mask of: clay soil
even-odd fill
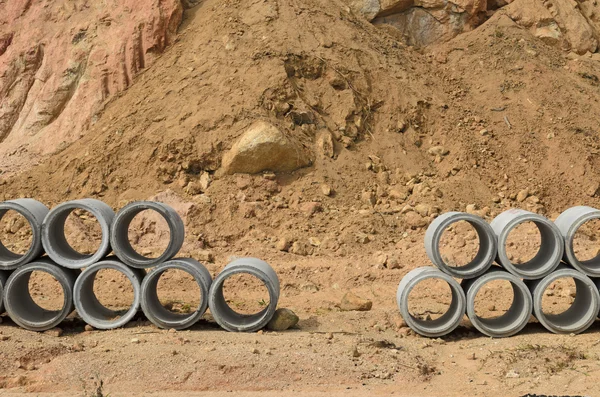
[[[66,200],[91,196],[105,201],[116,210],[132,200],[151,199],[169,203],[184,217],[187,237],[180,255],[201,259],[214,277],[234,257],[255,256],[272,263],[281,280],[280,307],[290,308],[301,317],[297,327],[286,332],[230,333],[220,330],[209,314],[190,330],[175,332],[155,328],[141,314],[125,328],[111,331],[85,330],[85,324],[73,313],[61,327],[63,334],[25,332],[3,315],[0,327],[0,397],[21,394],[79,396],[181,395],[300,396],[382,395],[413,396],[520,396],[530,393],[558,395],[597,395],[600,372],[600,321],[582,335],[551,335],[533,320],[521,334],[507,339],[490,339],[476,332],[467,320],[449,336],[431,340],[411,333],[400,317],[395,300],[397,284],[410,269],[430,265],[422,244],[426,225],[437,215],[448,210],[472,211],[488,219],[514,206],[554,218],[569,206],[584,204],[599,207],[598,129],[600,63],[591,57],[567,53],[532,36],[499,10],[479,28],[424,50],[406,46],[393,28],[373,26],[339,1],[206,0],[187,10],[174,43],[135,79],[129,89],[109,101],[78,140],[17,170],[9,168],[0,181],[0,198],[35,197],[51,207]],[[290,173],[218,176],[222,156],[255,120],[267,120],[315,154],[312,166]],[[160,290],[166,306],[184,313],[199,304],[194,285],[180,273],[167,274]],[[130,237],[142,254],[157,255],[167,236],[158,219],[148,216],[135,220]],[[242,279],[233,282],[228,295],[232,306],[241,311],[257,310],[267,302],[259,285]],[[413,311],[419,317],[440,316],[449,298],[445,286],[432,285],[415,293]],[[69,220],[68,238],[81,252],[92,251],[99,230],[85,213]],[[117,275],[106,273],[96,291],[108,307],[127,307],[129,288]],[[467,231],[449,235],[444,248],[448,261],[460,263],[472,255],[477,242]],[[6,216],[0,229],[10,249],[23,250],[31,233],[14,217]],[[539,238],[534,230],[523,228],[508,247],[516,263],[532,256]],[[481,315],[498,316],[511,299],[501,284],[482,293]],[[573,301],[573,286],[563,281],[548,291],[548,310],[560,312]],[[36,274],[29,288],[41,305],[57,305],[57,289]],[[340,312],[339,303],[347,291],[373,301],[372,311]],[[598,254],[598,227],[589,227],[576,247],[584,257]],[[189,188],[209,173],[211,185],[202,191]],[[331,151],[318,143],[323,136],[331,138]]]

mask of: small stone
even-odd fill
[[[596,196],[597,193],[600,188],[600,184],[598,182],[594,182],[587,190],[587,192],[586,192],[588,196],[592,197]]]
[[[403,192],[396,189],[391,189],[393,190],[390,190],[388,195],[390,199],[394,200],[398,202],[403,202],[408,198],[407,194]]]
[[[291,309],[281,308],[276,310],[272,318],[267,325],[267,328],[270,330],[279,332],[284,331],[295,326],[299,322],[299,318]]]
[[[318,247],[321,245],[321,241],[318,238],[314,237],[310,237],[308,240],[308,241],[311,246]]]
[[[202,262],[206,262],[210,263],[214,262],[214,255],[211,251],[205,250],[202,250],[198,251],[196,256],[197,260],[201,261]]]
[[[260,353],[258,349],[257,348],[253,348],[252,350],[251,348],[251,353],[254,354],[258,354]]]
[[[519,202],[522,202],[526,200],[529,195],[530,194],[528,189],[524,189],[520,191],[519,191],[516,196],[516,200]]]
[[[350,292],[349,292],[344,295],[341,302],[340,309],[343,311],[367,311],[371,310],[372,306],[372,301],[360,297]]]
[[[427,217],[431,212],[431,206],[424,204],[419,204],[415,206],[414,209],[417,213],[423,217]]]
[[[60,328],[57,327],[53,328],[44,332],[44,334],[55,337],[59,337],[62,336],[63,332],[64,331]]]
[[[305,213],[309,216],[311,216],[316,213],[322,211],[322,207],[321,203],[317,202],[304,202],[299,205],[299,209],[303,212]]]
[[[506,373],[505,378],[518,378],[520,377],[519,373],[514,370],[511,370]]]
[[[94,329],[91,325],[87,324],[86,324],[84,328],[85,331],[89,332],[94,331]]]
[[[168,333],[175,334],[173,333],[177,333],[177,330],[174,328],[170,328],[168,331]]]
[[[445,148],[442,146],[432,146],[428,151],[429,154],[436,156],[445,156],[449,154],[449,150]]]
[[[376,197],[375,193],[372,191],[363,191],[361,195],[361,200],[365,203],[371,206],[375,206],[377,200]]]
[[[475,204],[470,204],[466,206],[466,212],[470,214],[475,214],[477,211],[477,205]]]
[[[361,354],[358,350],[357,346],[354,346],[352,349],[351,354],[353,358],[357,358],[361,356]]]
[[[7,341],[11,338],[10,337],[9,335],[0,335],[0,341]]]
[[[404,133],[407,130],[408,126],[407,122],[403,119],[398,120],[396,130],[396,131],[400,133]]]
[[[496,203],[500,203],[501,202],[501,198],[497,196],[492,198],[492,202]]]
[[[459,236],[458,236],[455,241],[455,247],[458,248],[462,248],[466,246],[466,240],[463,238]]]
[[[276,246],[276,247],[279,251],[283,251],[287,252],[290,248],[292,243],[291,243],[290,239],[286,237],[282,237],[278,242]]]
[[[379,251],[374,254],[374,256],[373,261],[375,266],[382,266],[382,267],[386,265],[388,261],[388,255],[383,252]]]
[[[404,218],[405,222],[410,228],[415,229],[419,228],[424,227],[428,224],[428,220],[417,213],[413,211],[412,211],[405,213]]]
[[[480,134],[481,136],[485,136],[489,135],[489,131],[487,129],[483,129],[480,132]]]
[[[139,344],[140,342],[141,341],[137,338],[132,338],[130,342],[133,344]]]
[[[322,184],[321,187],[321,191],[325,196],[329,196],[332,194],[332,190],[330,186],[326,184]]]
[[[208,188],[211,182],[211,178],[209,173],[207,172],[203,172],[200,177],[199,181],[199,185],[202,192],[205,192]]]
[[[290,252],[296,255],[305,256],[309,255],[309,251],[307,246],[308,245],[303,242],[298,241],[294,242],[291,248]]]

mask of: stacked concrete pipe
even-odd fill
[[[183,244],[185,231],[183,221],[174,209],[163,203],[142,201],[129,204],[116,213],[102,201],[94,199],[84,199],[65,202],[50,210],[44,204],[32,199],[19,199],[0,203],[0,219],[10,210],[14,210],[25,218],[32,230],[32,242],[25,254],[19,255],[10,251],[0,242],[0,313],[5,309],[15,323],[24,328],[35,331],[45,331],[58,325],[75,309],[83,320],[97,329],[113,329],[123,326],[132,319],[141,308],[147,318],[157,326],[163,328],[186,329],[199,321],[210,305],[213,318],[228,331],[255,331],[262,328],[271,320],[277,305],[280,289],[276,273],[266,262],[253,258],[241,258],[227,265],[217,279],[215,288],[210,274],[204,265],[192,258],[175,258]],[[230,275],[243,273],[255,276],[264,283],[269,292],[270,302],[264,310],[254,315],[241,315],[231,309],[223,297],[223,283]],[[200,306],[188,314],[176,314],[165,308],[158,298],[158,282],[162,274],[171,269],[180,270],[192,275],[200,290]],[[128,237],[129,228],[135,216],[144,210],[152,210],[163,217],[169,228],[169,244],[163,253],[156,258],[148,258],[134,250]],[[134,292],[133,304],[125,311],[115,311],[101,304],[94,292],[94,285],[97,281],[97,274],[103,269],[112,269],[124,275],[131,284]],[[101,228],[100,247],[92,254],[81,254],[71,247],[65,235],[65,225],[68,215],[75,210],[86,210],[96,218]],[[29,293],[29,279],[34,271],[44,272],[55,278],[63,290],[64,302],[59,310],[46,310],[36,304]]]
[[[465,311],[473,326],[485,335],[493,337],[506,337],[514,335],[524,328],[532,315],[548,330],[554,333],[581,333],[591,326],[600,312],[600,280],[589,277],[600,277],[600,256],[583,262],[576,258],[573,247],[573,239],[578,229],[586,222],[592,219],[600,219],[600,211],[590,207],[574,207],[565,211],[553,222],[538,214],[519,209],[511,209],[500,214],[488,225],[484,220],[474,215],[455,212],[446,213],[434,220],[427,230],[425,237],[425,248],[430,259],[437,269],[427,267],[414,270],[405,276],[398,287],[397,300],[400,311],[408,326],[421,335],[432,337],[443,336],[456,328],[462,319],[457,317],[459,302],[463,299],[457,291],[454,278],[462,279],[461,285],[466,303]],[[438,319],[427,321],[416,318],[407,310],[410,291],[420,282],[429,278],[437,278],[447,282],[452,292],[452,299],[448,312]],[[458,221],[466,221],[474,227],[480,240],[479,251],[470,263],[462,267],[452,267],[445,263],[439,250],[440,237],[449,226]],[[500,317],[489,319],[478,317],[475,311],[475,298],[484,285],[496,280],[508,281],[511,285],[513,300],[511,307]],[[538,252],[530,261],[519,265],[512,263],[506,252],[507,237],[514,229],[525,222],[532,222],[538,228],[541,238],[541,244]],[[567,311],[557,315],[544,313],[542,309],[542,299],[545,291],[553,282],[562,278],[572,278],[576,286],[575,300]],[[498,266],[492,266],[494,258]]]

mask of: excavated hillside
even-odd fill
[[[94,125],[74,143],[2,182],[3,199],[31,195],[53,204],[76,197],[97,196],[114,206],[162,193],[163,199],[178,204],[188,219],[188,249],[212,249],[224,255],[242,252],[266,255],[284,250],[303,255],[363,255],[382,250],[401,255],[406,237],[423,228],[439,211],[467,209],[489,217],[513,205],[553,215],[572,203],[598,203],[597,130],[599,67],[595,55],[581,56],[546,42],[515,22],[508,7],[500,9],[475,30],[421,50],[405,45],[393,26],[372,24],[339,1],[205,1],[186,11],[175,44],[140,74],[131,87],[108,104]],[[250,126],[259,121],[268,122],[301,148],[306,166],[296,171],[249,175],[226,175],[221,164],[224,155]]]
[[[354,395],[394,394],[398,395],[491,396],[550,394],[588,395],[597,389],[600,323],[582,335],[553,335],[534,321],[515,337],[494,340],[477,333],[467,320],[447,338],[427,339],[415,335],[400,317],[394,297],[400,280],[409,270],[429,264],[422,242],[426,226],[441,212],[460,209],[490,218],[510,207],[521,207],[553,217],[571,204],[600,205],[599,135],[598,130],[600,72],[598,6],[595,2],[564,0],[458,0],[208,0],[72,1],[0,0],[0,200],[32,196],[51,206],[70,199],[95,196],[117,209],[130,201],[150,198],[170,204],[184,217],[187,238],[181,253],[199,259],[214,277],[233,256],[258,256],[273,265],[282,284],[279,306],[292,309],[301,318],[296,328],[285,332],[229,333],[220,330],[209,313],[189,331],[159,330],[141,315],[122,329],[104,332],[88,327],[74,314],[50,333],[32,333],[16,327],[6,316],[0,317],[0,387],[4,396],[26,392],[59,395],[176,395],[200,391],[217,396],[243,391],[245,395]],[[449,289],[436,285],[416,291],[411,311],[422,317],[442,315],[450,299]],[[158,221],[147,214],[129,231],[144,255],[156,253],[166,236]],[[193,280],[167,276],[163,290],[173,308],[193,307],[199,303]],[[97,296],[115,307],[129,307],[133,293],[118,277],[105,276]],[[485,315],[496,316],[508,307],[510,291],[497,286],[486,289],[477,302]],[[237,280],[233,285],[236,308],[266,303],[258,286]],[[467,233],[448,237],[447,246],[456,260],[473,252],[477,237]],[[71,241],[84,245],[99,235],[88,216],[76,219]],[[547,294],[554,311],[574,300],[574,287],[557,283]],[[369,311],[343,311],[340,302],[348,291],[369,300]],[[535,243],[535,237],[521,229],[511,247],[520,260]],[[27,235],[12,217],[1,228],[17,249]],[[38,279],[30,288],[35,296],[57,304],[57,294]],[[597,251],[598,231],[592,231],[585,242]]]

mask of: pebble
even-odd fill
[[[281,308],[276,310],[272,318],[267,325],[267,327],[269,330],[281,332],[293,327],[299,322],[299,318],[292,310],[285,308]]]
[[[330,186],[326,184],[322,184],[321,187],[321,191],[325,196],[329,196],[332,194],[332,190]]]
[[[359,352],[357,347],[355,345],[352,349],[351,353],[352,357],[357,358],[361,356],[361,353]]]
[[[86,324],[84,328],[84,330],[90,332],[94,330],[94,329],[91,325],[87,324]]]
[[[140,342],[141,341],[137,338],[132,338],[130,342],[133,344],[139,344]]]
[[[60,328],[57,327],[53,328],[44,332],[44,334],[55,337],[59,337],[62,336],[63,332],[64,331]]]
[[[522,202],[529,197],[529,191],[528,189],[524,189],[520,191],[519,191],[516,196],[516,200],[519,202]]]
[[[343,311],[367,311],[371,310],[372,306],[372,301],[360,297],[350,292],[349,292],[344,295],[341,302],[340,309]]]

